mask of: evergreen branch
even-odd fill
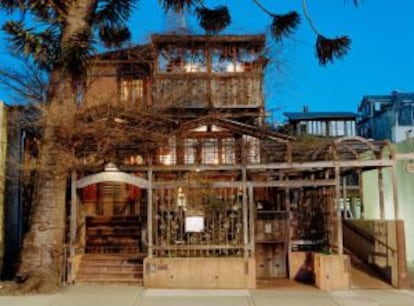
[[[219,6],[213,9],[207,8],[203,6],[196,9],[196,13],[200,24],[203,29],[208,33],[216,33],[222,30],[226,27],[231,23],[231,17],[228,8],[225,6]]]

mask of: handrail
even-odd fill
[[[371,234],[358,227],[347,220],[343,220],[343,225],[347,226],[349,228],[359,236],[372,243],[377,243],[394,253],[398,253],[398,250],[391,247],[382,241]]]

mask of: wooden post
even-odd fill
[[[337,212],[336,210],[337,222],[337,253],[339,254],[343,254],[343,247],[342,220],[341,216],[340,197],[340,188],[341,190],[340,181],[340,169],[339,167],[335,167],[335,179],[336,183],[335,190],[335,201]]]
[[[77,217],[77,196],[76,187],[77,175],[76,170],[72,170],[71,177],[71,198],[70,221],[70,251],[69,256],[71,264],[69,265],[68,270],[68,282],[72,282],[74,278],[73,272],[73,260],[75,253],[75,247],[76,233],[77,221],[76,223]]]
[[[347,213],[348,211],[347,194],[347,188],[346,181],[346,177],[344,176],[342,180],[342,195],[344,207],[344,219],[348,219]]]
[[[149,181],[147,192],[147,225],[148,247],[148,257],[151,258],[153,257],[153,223],[152,225],[153,218],[152,214],[153,202],[152,185],[153,177],[152,169],[151,167],[148,171],[148,183]]]
[[[350,200],[351,209],[352,215],[352,219],[355,219],[356,217],[356,199],[355,197],[351,197]]]
[[[363,175],[362,170],[360,169],[358,169],[359,190],[360,200],[360,218],[362,221],[365,217],[364,199],[363,198],[364,192]]]
[[[395,220],[398,220],[400,218],[399,213],[399,206],[398,189],[397,178],[396,165],[395,163],[397,162],[394,158],[394,164],[391,169],[392,175],[392,184],[393,192],[394,216]]]
[[[291,226],[290,222],[291,222],[290,203],[290,190],[289,188],[285,188],[285,200],[286,220],[286,242],[285,242],[287,250],[287,254],[288,256],[291,251]]]
[[[384,192],[383,173],[383,169],[384,168],[380,167],[378,169],[378,179],[379,197],[379,203],[380,215],[380,219],[383,220],[385,219],[384,202]]]
[[[253,187],[250,183],[248,186],[249,207],[249,218],[250,246],[251,256],[253,257],[255,253],[255,217],[254,196],[254,192]]]
[[[248,257],[248,251],[249,247],[248,238],[248,216],[247,189],[247,185],[246,180],[247,182],[247,176],[246,169],[244,166],[242,169],[242,197],[243,217],[243,227],[244,247],[244,257]]]

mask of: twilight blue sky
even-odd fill
[[[413,24],[414,0],[363,0],[362,5],[356,8],[352,4],[352,0],[308,0],[308,9],[320,31],[327,37],[346,34],[352,38],[352,48],[346,57],[326,67],[319,66],[314,49],[315,37],[303,17],[301,26],[295,34],[281,44],[268,39],[271,50],[273,64],[268,68],[265,87],[265,97],[268,110],[274,110],[274,120],[280,120],[282,111],[300,111],[305,104],[313,111],[355,111],[363,95],[370,94],[387,94],[393,90],[404,91],[414,91],[414,42]],[[214,6],[220,3],[227,4],[231,10],[233,23],[224,33],[239,34],[245,33],[254,34],[267,32],[271,20],[249,0],[205,0],[207,6]],[[151,34],[164,31],[166,27],[165,16],[158,4],[158,0],[141,0],[130,21],[133,37],[133,43],[146,43]],[[295,9],[301,11],[301,0],[261,0],[262,3],[275,12],[282,13]],[[7,60],[7,51],[5,38],[0,34],[0,61],[4,64]],[[191,31],[200,35],[202,31],[191,18],[188,23]],[[3,89],[0,93],[0,100],[12,102]],[[6,16],[0,16],[0,21],[4,20]]]

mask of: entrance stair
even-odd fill
[[[94,217],[87,217],[86,222],[86,238],[85,253],[81,259],[78,270],[75,277],[75,283],[80,284],[121,285],[129,285],[142,286],[143,272],[143,259],[144,255],[140,253],[141,235],[141,219],[137,216],[98,216]]]

